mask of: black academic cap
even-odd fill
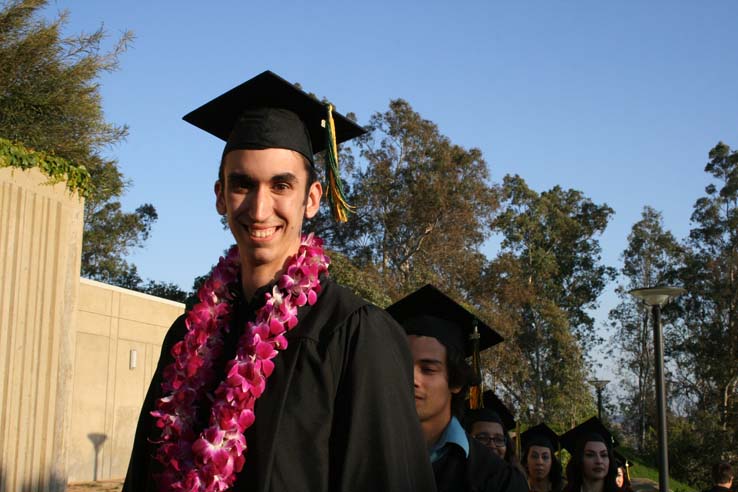
[[[616,451],[613,452],[613,453],[615,457],[616,461],[618,467],[621,467],[628,468],[632,466],[632,462],[625,457],[625,456],[620,453]]]
[[[608,445],[609,448],[617,447],[619,443],[615,439],[609,431],[597,417],[593,417],[588,420],[571,429],[560,437],[561,447],[573,454],[578,444],[587,440],[597,440],[597,436]]]
[[[327,147],[328,106],[271,71],[266,71],[208,102],[183,117],[185,121],[227,142],[225,151],[236,149],[286,148],[302,153],[312,164],[314,155]],[[349,140],[365,133],[364,129],[339,113],[333,112],[336,143]]]
[[[525,451],[532,446],[540,446],[549,448],[554,452],[558,451],[559,447],[559,436],[549,427],[545,423],[541,423],[528,429],[521,434],[522,447]]]
[[[466,421],[469,429],[474,422],[482,421],[485,422],[496,422],[502,425],[507,432],[515,428],[516,424],[515,418],[512,412],[492,390],[488,390],[483,393],[483,408],[466,410]]]
[[[476,325],[479,336],[479,347],[480,351],[502,342],[503,338],[473,314],[432,285],[428,284],[398,301],[386,309],[393,318],[401,324],[408,335],[413,335],[434,337],[445,346],[469,357],[473,356],[473,345],[472,338]]]

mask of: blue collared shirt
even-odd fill
[[[431,462],[435,462],[444,456],[448,449],[447,445],[457,444],[464,452],[467,459],[469,452],[469,443],[467,435],[456,417],[452,417],[449,423],[437,442],[429,450]]]

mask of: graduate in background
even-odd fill
[[[713,465],[711,472],[713,481],[713,486],[705,492],[730,492],[734,479],[734,473],[731,464],[727,462],[720,462]]]
[[[629,469],[633,464],[624,456],[615,450],[614,454],[616,461],[617,470],[616,481],[616,486],[620,492],[634,492],[631,483]]]
[[[486,390],[482,396],[482,407],[475,409],[467,409],[465,413],[465,428],[470,435],[488,447],[507,462],[524,472],[517,455],[515,444],[510,436],[510,430],[515,429],[516,425],[515,417],[508,407],[502,402],[492,390]]]
[[[439,492],[458,491],[523,492],[528,490],[524,477],[520,472],[465,432],[458,419],[461,415],[467,389],[473,381],[473,372],[464,359],[473,355],[475,344],[480,351],[502,341],[501,337],[464,308],[431,285],[427,285],[386,309],[405,329],[413,359],[416,409],[429,452]]]
[[[562,492],[564,485],[562,466],[556,455],[559,449],[559,439],[557,434],[545,424],[542,423],[528,429],[521,434],[522,450],[522,465],[526,472],[531,492]]]
[[[593,417],[563,434],[560,438],[561,447],[567,450],[572,455],[566,467],[566,475],[567,483],[563,492],[617,492],[615,478],[617,473],[613,447],[618,445],[611,434],[598,418]]]

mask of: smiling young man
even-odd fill
[[[350,293],[327,277],[328,260],[318,239],[302,235],[302,223],[317,214],[324,189],[316,178],[313,155],[325,148],[335,156],[335,143],[360,135],[363,130],[325,105],[268,71],[187,114],[185,120],[227,141],[215,190],[216,208],[226,219],[237,245],[217,266],[198,294],[201,302],[174,323],[164,342],[161,356],[141,413],[124,490],[251,491],[324,491],[433,490],[435,484],[413,405],[411,359],[402,329],[383,311]],[[334,175],[329,174],[333,203],[341,203]]]
[[[466,392],[474,377],[464,358],[472,355],[473,326],[478,326],[479,351],[502,341],[502,338],[468,311],[431,285],[427,285],[386,309],[406,330],[414,365],[415,406],[431,459],[438,492],[454,491],[527,492],[527,485],[521,473],[482,444],[465,433],[458,419],[462,411]]]
[[[300,244],[303,218],[313,218],[318,211],[323,188],[318,181],[309,182],[308,161],[295,150],[280,148],[262,149],[242,149],[230,151],[224,156],[223,167],[224,180],[218,180],[215,185],[217,211],[225,216],[238,246],[243,272],[249,272],[241,276],[243,291],[246,298],[251,298],[257,289],[273,280],[276,272],[280,272],[286,259],[297,252]]]

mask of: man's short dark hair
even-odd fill
[[[713,465],[712,472],[712,477],[715,484],[722,484],[730,482],[734,476],[733,470],[731,464],[727,462],[720,462]]]
[[[454,349],[447,347],[447,367],[449,388],[454,388],[458,387],[462,389],[457,394],[452,394],[451,409],[453,415],[459,418],[463,415],[464,404],[469,387],[474,383],[474,375],[472,369],[466,362],[463,354]]]

